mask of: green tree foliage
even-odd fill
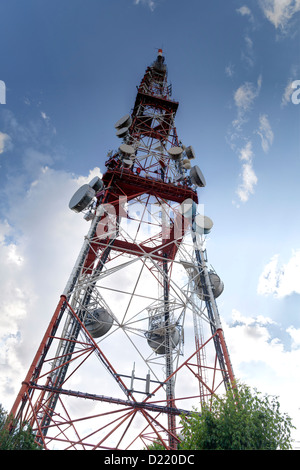
[[[8,415],[0,404],[0,450],[39,450],[40,448],[34,441],[34,437],[29,426],[25,425],[21,428],[15,424],[13,420],[11,421],[8,420]]]
[[[274,450],[278,449],[283,450],[291,449],[291,420],[287,415],[280,412],[280,406],[276,397],[263,396],[255,390],[251,391],[247,385],[241,385],[230,391],[222,398],[214,397],[210,407],[205,405],[201,413],[196,412],[182,418],[183,429],[181,433],[181,440],[180,449],[185,450]]]

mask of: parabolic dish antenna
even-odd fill
[[[97,176],[90,181],[89,186],[95,190],[95,192],[97,192],[103,189],[104,184],[102,180]]]
[[[194,166],[190,171],[190,176],[193,184],[195,184],[200,187],[202,187],[206,186],[206,182],[204,177],[199,167],[198,166]]]
[[[123,154],[128,155],[133,155],[135,151],[134,147],[130,145],[125,144],[121,144],[119,148],[119,149]]]
[[[199,214],[197,214],[195,218],[194,227],[195,232],[199,234],[205,234],[203,235],[209,234],[213,226],[213,222],[209,217]]]
[[[116,122],[115,127],[117,129],[119,129],[125,127],[130,127],[130,126],[132,122],[131,116],[128,114],[127,114],[121,118]]]
[[[85,209],[89,204],[91,202],[95,195],[95,191],[90,185],[86,184],[82,186],[75,192],[69,203],[69,208],[74,211],[78,213]]]
[[[190,159],[184,159],[182,163],[183,163],[183,167],[186,169],[191,169],[191,166]]]
[[[171,147],[168,151],[169,154],[172,159],[176,160],[180,159],[181,156],[183,152],[183,149],[180,147]]]
[[[223,293],[224,289],[224,284],[221,280],[219,276],[214,272],[209,272],[209,276],[214,298],[217,298]],[[205,300],[205,296],[201,283],[198,286],[198,292],[197,292],[199,296],[202,300]]]
[[[190,146],[185,149],[186,155],[188,158],[189,159],[195,159],[195,154],[194,150],[192,146]]]
[[[128,133],[128,127],[123,127],[119,129],[118,129],[116,133],[116,136],[120,138],[121,138],[125,137]]]

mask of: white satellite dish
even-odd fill
[[[191,164],[190,159],[184,159],[182,163],[184,168],[187,169],[191,169]]]
[[[214,298],[218,298],[222,293],[224,290],[224,283],[216,273],[212,271],[209,272],[209,277],[214,297]],[[199,297],[203,300],[205,300],[205,296],[202,285],[201,284],[200,279],[198,279],[197,286],[198,287],[197,291],[196,291]]]
[[[199,214],[197,214],[195,218],[194,226],[193,228],[195,232],[202,235],[202,234],[206,235],[206,234],[210,233],[211,230],[213,226],[213,222],[209,217]]]
[[[97,176],[90,181],[89,186],[91,187],[97,192],[103,189],[104,184],[102,180]]]
[[[75,212],[79,213],[83,210],[88,206],[95,196],[95,191],[92,187],[87,184],[86,184],[82,186],[75,192],[69,203],[69,208]]]
[[[120,138],[121,138],[125,137],[128,133],[128,127],[123,127],[119,129],[118,129],[116,133],[116,136]]]
[[[188,146],[190,147],[186,147],[185,150],[186,155],[188,158],[189,159],[195,159],[195,154],[194,150],[192,146]]]
[[[197,208],[197,204],[190,198],[188,198],[182,203],[179,209],[179,211],[185,218],[192,219],[192,215],[196,215]]]
[[[195,184],[200,187],[202,187],[206,186],[206,182],[204,177],[199,167],[197,166],[195,166],[191,168],[190,172],[190,176],[193,184]]]
[[[163,325],[154,326],[147,332],[148,342],[149,346],[153,349],[156,354],[161,355],[166,354],[167,349],[166,340],[166,336],[165,331],[166,329]],[[180,334],[178,326],[174,326],[168,327],[170,336],[169,340],[171,341],[169,346],[173,349],[178,345],[180,338]]]
[[[128,114],[127,114],[121,118],[116,122],[115,127],[117,129],[119,129],[125,127],[130,127],[130,126],[132,122],[131,116]]]
[[[181,147],[175,146],[173,147],[171,147],[168,151],[168,153],[172,159],[176,160],[180,159],[181,156],[183,152],[183,149]]]
[[[123,164],[125,168],[129,168],[133,165],[133,161],[129,159],[124,159],[123,162]]]
[[[129,156],[133,155],[135,152],[135,150],[133,146],[125,144],[121,144],[119,148],[119,149],[121,152],[122,153]]]
[[[113,324],[113,319],[109,312],[103,307],[99,307],[88,314],[85,320],[84,319],[84,324],[86,328],[93,338],[97,338],[105,335],[111,328]]]

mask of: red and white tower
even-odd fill
[[[69,208],[84,215],[90,227],[67,284],[12,409],[13,416],[20,422],[29,422],[40,445],[47,449],[144,449],[155,441],[169,449],[176,449],[180,438],[180,414],[199,408],[215,394],[234,386],[234,377],[215,299],[222,293],[223,285],[219,277],[208,265],[205,239],[212,227],[212,221],[204,215],[198,202],[197,189],[205,186],[205,180],[198,166],[194,164],[195,154],[191,146],[184,146],[178,138],[174,122],[178,103],[171,98],[171,87],[167,81],[167,69],[160,49],[156,60],[146,70],[138,89],[133,109],[116,123],[116,134],[119,139],[118,150],[108,153],[104,175],[81,187],[71,199]]]

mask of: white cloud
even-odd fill
[[[5,109],[2,115],[10,135],[0,133],[0,151],[12,140],[18,153],[18,172],[6,173],[6,185],[1,187],[3,205],[0,220],[0,309],[1,313],[0,336],[0,358],[1,370],[0,385],[1,403],[8,410],[24,376],[24,372],[30,364],[56,306],[52,303],[58,301],[67,281],[89,226],[81,216],[69,210],[68,203],[75,191],[94,176],[100,176],[100,169],[96,168],[86,176],[76,176],[65,171],[57,171],[52,168],[56,157],[38,149],[51,146],[49,135],[49,126],[41,125],[41,119],[32,122],[28,125],[21,124],[10,110]],[[46,114],[41,118],[48,120]]]
[[[45,112],[41,111],[41,117],[46,121],[50,120],[49,119],[49,115],[48,117],[47,114]]]
[[[238,109],[241,109],[247,111],[251,106],[256,95],[255,89],[251,83],[248,82],[243,85],[239,87],[236,91],[234,95],[234,100],[236,105]]]
[[[297,78],[299,74],[299,66],[295,64],[294,63],[291,67],[288,80],[286,85],[284,89],[281,101],[281,106],[282,108],[292,102],[292,95],[295,89],[294,82]]]
[[[245,163],[242,168],[242,182],[239,186],[237,190],[237,194],[241,202],[247,202],[249,198],[250,195],[254,193],[254,188],[257,183],[258,180],[252,166],[252,163]]]
[[[278,290],[279,282],[280,274],[281,274],[278,270],[278,259],[279,255],[274,255],[264,268],[264,269],[259,279],[257,291],[259,295],[267,295],[273,293]]]
[[[241,202],[247,202],[250,195],[254,193],[254,188],[258,180],[256,175],[253,169],[252,162],[253,153],[252,150],[252,142],[248,141],[246,145],[240,150],[239,156],[240,160],[245,162],[242,166],[242,171],[241,175],[242,181],[237,190],[237,194]]]
[[[250,16],[251,18],[252,14],[251,11],[247,6],[243,6],[236,10],[236,11],[242,15],[243,16]]]
[[[287,331],[290,335],[292,339],[292,348],[295,349],[299,347],[300,345],[300,328],[298,328],[298,329],[292,326],[288,328]]]
[[[0,154],[2,154],[4,152],[5,148],[10,141],[10,139],[9,135],[0,131]]]
[[[266,18],[274,25],[276,29],[280,28],[281,30],[285,29],[289,22],[296,13],[300,11],[300,0],[260,0],[260,5]]]
[[[223,324],[227,344],[230,345],[230,356],[236,379],[256,389],[260,392],[273,396],[277,396],[281,407],[280,411],[289,415],[297,429],[293,433],[293,438],[299,442],[300,424],[298,386],[300,367],[300,330],[291,326],[284,330],[271,319],[261,315],[254,317],[242,315],[237,309],[232,311],[232,321],[230,325]],[[291,337],[293,347],[285,346],[283,342],[277,335],[283,334],[286,338],[286,332]]]
[[[246,145],[240,151],[240,152],[239,156],[240,160],[248,161],[248,162],[252,161],[253,154],[252,147],[252,142],[250,141],[248,141]]]
[[[226,66],[225,70],[225,74],[229,77],[232,77],[233,76],[235,72],[234,71],[234,66],[232,64],[228,64],[230,65]]]
[[[246,82],[237,89],[234,93],[234,102],[237,108],[238,114],[237,119],[233,121],[233,126],[239,129],[244,122],[246,114],[252,109],[253,104],[255,100],[258,96],[261,88],[262,81],[262,77],[259,75],[256,86],[250,82]]]
[[[256,86],[250,82],[246,82],[237,89],[234,94],[234,100],[237,110],[237,118],[232,123],[234,131],[231,135],[230,141],[233,149],[234,147],[234,142],[241,134],[243,126],[247,119],[247,115],[252,108],[255,100],[259,95],[262,83],[262,77],[259,75]],[[240,176],[242,181],[238,187],[236,192],[241,202],[247,202],[250,195],[254,193],[254,189],[258,181],[258,179],[253,168],[252,160],[253,158],[252,143],[249,139],[246,144],[241,148],[235,148],[239,153],[239,159],[244,162],[242,166],[242,170]],[[261,121],[261,127],[259,131],[264,137],[264,144],[266,146],[265,141],[270,142],[270,130],[267,126],[267,120],[266,116]],[[244,141],[246,139],[242,136]]]
[[[282,96],[281,107],[283,107],[292,102],[291,99],[291,97],[293,93],[295,90],[293,83],[294,83],[294,79],[289,79],[289,80],[285,88],[284,92]]]
[[[68,205],[70,199],[79,186],[87,182],[95,175],[100,176],[99,167],[92,170],[89,175],[78,177],[64,171],[57,171],[44,164],[50,161],[51,157],[38,152],[27,150],[27,163],[23,166],[24,172],[33,172],[30,186],[22,186],[17,193],[13,187],[14,181],[9,182],[8,192],[12,194],[9,210],[9,220],[0,220],[0,257],[1,261],[0,280],[0,301],[1,315],[0,338],[0,355],[1,371],[0,386],[1,402],[6,409],[10,407],[24,375],[31,362],[54,310],[67,281],[89,226],[81,216],[69,210]]]
[[[149,7],[151,11],[154,11],[156,5],[155,4],[154,0],[135,0],[134,3],[135,5],[142,4],[143,4]]]
[[[280,266],[279,263],[279,255],[277,254],[272,257],[263,270],[258,282],[257,292],[261,295],[273,295],[278,298],[282,298],[291,294],[294,293],[300,294],[300,285],[299,281],[300,277],[300,250],[298,250],[293,252],[292,256],[287,263]]]
[[[246,48],[244,53],[243,51],[242,57],[247,63],[251,68],[254,64],[255,59],[254,58],[253,42],[251,38],[247,35],[246,35],[244,39],[245,40],[245,44]]]
[[[268,118],[266,114],[262,115],[260,115],[259,122],[259,129],[257,132],[258,134],[261,138],[261,143],[263,150],[267,153],[269,149],[270,145],[272,145],[274,137],[274,135],[270,124]]]
[[[31,284],[29,279],[23,275],[26,270],[26,262],[23,257],[22,248],[14,242],[10,241],[13,233],[13,227],[9,225],[7,221],[2,221],[0,224],[0,257],[1,261],[0,280],[0,302],[1,314],[0,337],[0,361],[2,372],[2,379],[6,384],[15,373],[17,365],[20,361],[16,359],[14,350],[19,334],[18,326],[26,314],[32,299],[31,295]],[[6,392],[2,390],[3,383],[0,383],[1,397]],[[4,372],[7,367],[7,374]]]
[[[45,119],[28,120],[25,126],[23,123],[19,122],[15,115],[7,108],[3,109],[2,117],[4,122],[7,129],[9,129],[9,135],[12,143],[14,144],[21,145],[27,148],[31,147],[32,148],[38,149],[42,146],[44,147],[49,146],[50,138],[50,133],[54,134],[57,131],[50,124],[50,119],[44,120]]]
[[[255,99],[258,95],[260,90],[261,84],[261,78],[260,76],[257,83],[257,87],[255,87],[252,83],[248,82],[247,82],[242,85],[235,91],[234,96],[234,100],[236,105],[238,109],[240,109],[244,111],[249,111],[247,110],[251,109],[253,103]]]
[[[248,33],[247,33],[244,38],[245,43],[245,47],[243,51],[242,52],[242,60],[244,60],[248,66],[253,67],[255,61],[253,44],[253,40],[250,38]],[[246,6],[243,6],[236,10],[240,15],[241,15],[248,18],[253,28],[254,24],[254,18],[250,9]]]
[[[232,319],[233,323],[243,323],[247,326],[249,326],[252,324],[266,325],[275,323],[271,318],[262,316],[263,315],[258,315],[256,318],[247,316],[241,314],[241,312],[233,308],[232,313]]]

